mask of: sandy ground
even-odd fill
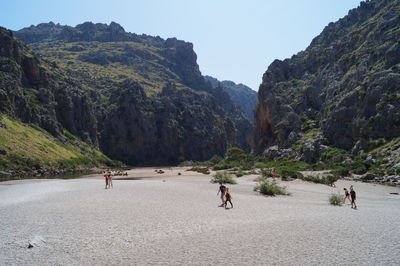
[[[164,174],[156,174],[153,168],[142,168],[129,171],[130,180],[114,180],[114,189],[105,190],[103,177],[94,175],[72,180],[49,180],[0,183],[0,265],[154,265],[252,265],[400,265],[400,196],[389,193],[400,193],[400,188],[345,181],[339,181],[336,188],[296,180],[283,183],[292,196],[265,197],[253,192],[254,176],[240,177],[237,185],[229,185],[233,198],[234,208],[226,210],[218,207],[217,186],[209,182],[210,176],[186,171],[182,168],[164,169]],[[341,190],[353,184],[358,194],[358,210],[351,209],[349,204],[339,207],[329,205],[328,198],[331,193]],[[40,236],[45,241],[28,250],[28,241]]]

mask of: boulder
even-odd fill
[[[35,236],[32,240],[30,240],[28,244],[28,248],[39,247],[43,246],[46,242],[43,237],[39,236]]]
[[[375,176],[376,177],[374,174],[370,173],[366,173],[362,175],[361,178],[362,181],[370,181],[375,180]]]

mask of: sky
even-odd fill
[[[139,34],[146,34],[165,38],[173,37],[193,43],[202,75],[209,75],[221,80],[231,80],[237,83],[242,83],[257,91],[262,80],[262,75],[276,58],[282,60],[305,49],[309,45],[313,38],[320,34],[325,26],[347,15],[349,10],[358,6],[361,0],[114,0],[110,1],[102,0],[0,0],[0,9],[2,13],[0,20],[0,26],[13,30],[18,30],[25,27],[51,21],[65,25],[75,26],[84,22],[89,21],[108,24],[112,21],[119,23],[126,31]]]

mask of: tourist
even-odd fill
[[[347,198],[350,202],[351,200],[350,199],[350,195],[347,189],[345,187],[344,189],[345,195],[344,199],[343,204],[345,204]]]
[[[271,174],[273,178],[274,180],[276,176],[276,170],[273,168],[272,167]]]
[[[355,202],[356,198],[356,192],[354,190],[352,184],[350,188],[351,204],[351,208],[357,209],[357,207]]]
[[[112,181],[113,179],[111,174],[109,174],[108,177],[109,181],[108,184],[109,188],[113,188],[113,182]]]
[[[105,179],[105,189],[107,189],[109,184],[109,181],[108,174],[106,174],[104,175]]]
[[[229,189],[230,188],[226,187],[225,192],[225,209],[227,208],[227,204],[228,200],[231,205],[231,208],[233,208],[233,205],[231,201],[232,198],[230,192],[229,193]]]
[[[217,196],[220,192],[221,194],[220,196],[222,203],[219,207],[223,207],[225,203],[224,199],[225,193],[225,189],[226,187],[221,183],[223,182],[219,182],[219,186],[220,184],[217,194]]]

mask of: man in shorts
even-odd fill
[[[350,190],[351,204],[351,208],[356,209],[357,209],[356,202],[355,204],[356,196],[356,192],[354,190],[352,185],[351,184]]]
[[[221,194],[220,196],[222,203],[219,207],[223,207],[225,203],[224,197],[225,195],[225,189],[226,187],[221,183],[223,182],[219,182],[219,188],[217,194],[217,196],[220,192]]]

